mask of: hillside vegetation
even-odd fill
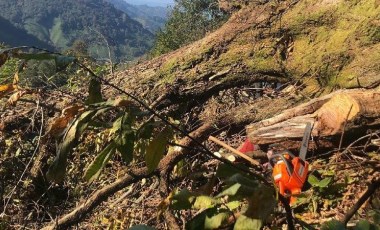
[[[123,0],[107,0],[111,3],[118,9],[124,12],[133,19],[141,23],[143,27],[153,33],[157,32],[157,30],[162,29],[165,24],[169,15],[170,8],[160,7],[153,7],[145,5],[139,5],[138,6],[139,2],[135,3],[137,5],[132,5]]]
[[[52,47],[46,43],[39,40],[35,37],[30,35],[24,30],[17,28],[4,18],[0,17],[0,26],[2,30],[3,31],[7,31],[5,32],[0,33],[0,41],[11,46],[18,46],[25,45],[25,40],[27,40],[29,45],[34,46],[51,49],[53,49],[53,47]]]
[[[3,17],[8,20],[17,28],[26,30],[29,34],[59,50],[63,50],[71,47],[76,40],[81,40],[88,43],[90,52],[93,57],[104,58],[108,58],[108,53],[107,42],[112,52],[113,58],[130,60],[144,54],[150,49],[153,39],[153,34],[143,28],[141,24],[132,19],[125,13],[115,8],[111,4],[101,0],[83,0],[79,1],[67,0],[59,0],[51,1],[43,0],[21,1],[12,1],[6,0],[0,2],[0,12]]]

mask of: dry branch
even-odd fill
[[[367,189],[364,193],[354,205],[346,214],[342,220],[342,222],[344,223],[345,227],[349,221],[360,208],[365,202],[365,201],[371,197],[380,186],[380,180],[378,179],[369,184],[369,185]]]

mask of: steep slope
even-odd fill
[[[43,42],[35,37],[29,34],[25,31],[17,28],[13,26],[10,22],[5,19],[1,17],[0,18],[0,27],[2,31],[6,31],[6,33],[0,33],[0,43],[2,42],[8,45],[13,46],[20,46],[25,45],[25,41],[28,41],[28,45],[33,46],[35,46],[48,49],[53,49],[53,47],[48,44]]]
[[[5,0],[0,2],[0,14],[18,28],[25,29],[28,33],[33,35],[42,41],[46,42],[61,50],[70,47],[75,40],[82,40],[88,43],[90,52],[92,56],[103,58],[106,57],[108,43],[114,56],[121,59],[129,59],[142,55],[149,49],[152,42],[153,36],[150,32],[144,29],[141,24],[133,20],[126,14],[116,9],[110,4],[102,0],[83,0],[79,1],[69,0],[58,0],[50,1],[46,0],[16,1]],[[28,44],[27,40],[24,44]]]
[[[127,87],[133,89],[135,93],[134,85],[138,85],[144,92],[151,90],[151,95],[156,98],[161,95],[166,85],[176,83],[176,96],[170,99],[187,101],[191,96],[214,88],[216,93],[220,90],[239,84],[247,86],[262,82],[285,83],[298,82],[303,90],[303,95],[316,96],[341,88],[370,87],[379,83],[380,43],[380,8],[377,0],[349,2],[339,0],[331,1],[320,0],[316,1],[301,0],[293,3],[286,2],[262,4],[245,1],[235,1],[234,5],[221,1],[222,6],[239,9],[223,27],[200,40],[190,45],[173,52],[119,73],[120,78],[128,79]]]
[[[123,0],[107,0],[111,3],[118,9],[123,11],[133,19],[141,23],[144,27],[146,29],[153,33],[159,29],[163,27],[167,19],[168,13],[168,8],[159,6],[153,7],[145,5],[132,5]]]

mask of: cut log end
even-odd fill
[[[346,90],[334,94],[329,100],[325,101],[325,97],[321,98],[322,103],[312,103],[319,105],[311,110],[310,103],[303,104],[293,109],[288,110],[274,117],[249,126],[247,128],[247,134],[251,141],[258,144],[267,144],[286,141],[287,140],[294,140],[301,139],[304,133],[305,127],[307,122],[314,124],[312,132],[312,135],[318,137],[327,137],[341,134],[346,127],[355,127],[355,120],[360,117],[368,118],[379,122],[373,122],[369,125],[379,125],[380,111],[380,92],[368,90],[367,91],[359,90]]]

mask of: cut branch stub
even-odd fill
[[[359,126],[368,127],[380,125],[380,92],[373,90],[346,90],[339,91],[323,97],[315,99],[308,103],[303,104],[291,109],[287,110],[276,116],[248,126],[247,131],[249,138],[254,142],[260,144],[266,144],[294,139],[302,138],[305,126],[308,121],[314,124],[312,135],[322,137],[332,136],[341,134],[346,125],[346,129],[355,128]],[[369,121],[363,124],[363,122],[358,125],[355,121],[360,118],[364,118]]]

